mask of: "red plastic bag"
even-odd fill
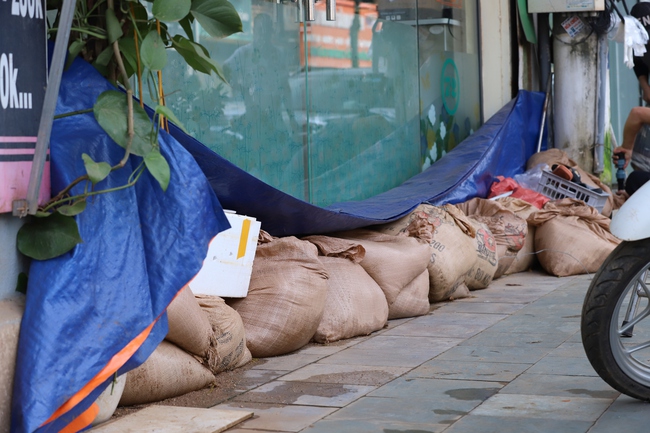
[[[505,178],[502,176],[497,176],[498,181],[495,181],[490,188],[490,193],[488,198],[490,198],[504,194],[512,190],[513,192],[510,197],[522,199],[540,209],[551,199],[535,191],[521,186],[512,178]]]

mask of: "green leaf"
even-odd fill
[[[194,35],[192,25],[194,20],[193,15],[189,14],[183,18],[179,23],[185,32],[188,38],[193,42],[194,40]]]
[[[93,185],[94,185],[105,179],[111,171],[111,167],[108,163],[104,162],[96,163],[90,156],[83,152],[82,157],[84,162],[85,168],[89,178]]]
[[[79,214],[85,210],[87,203],[85,199],[76,202],[71,205],[65,205],[58,208],[57,211],[62,214],[68,216],[74,216]]]
[[[242,23],[238,13],[232,4],[226,0],[193,0],[191,10],[192,14],[198,21],[207,33],[216,38],[223,38],[235,33],[242,31]]]
[[[127,116],[128,110],[126,94],[119,91],[110,90],[102,93],[98,98],[93,108],[96,120],[115,142],[122,147],[126,148],[128,140],[127,125]],[[153,143],[157,143],[157,136],[152,127],[151,121],[145,111],[134,101],[133,107],[134,113],[134,135],[130,150],[131,153],[140,156],[144,156],[153,150]]]
[[[147,168],[155,179],[158,181],[163,191],[166,191],[170,180],[170,168],[166,160],[159,150],[156,149],[145,156],[144,161]]]
[[[65,69],[67,70],[75,59],[83,49],[85,46],[85,41],[77,39],[73,41],[70,45],[68,49],[68,57],[66,61]]]
[[[108,43],[111,44],[121,38],[123,35],[122,29],[119,21],[117,18],[113,9],[106,9],[106,22],[108,38]]]
[[[137,70],[137,58],[135,46],[135,41],[131,38],[124,38],[119,40],[118,44],[124,61],[125,68],[129,77],[133,75]],[[112,48],[111,53],[112,55]]]
[[[175,35],[172,40],[172,46],[185,60],[189,66],[198,71],[209,75],[213,71],[225,82],[225,77],[219,65],[212,59],[210,57],[206,49],[201,45],[191,41],[180,35]]]
[[[20,272],[18,276],[15,291],[24,294],[26,294],[27,290],[28,278],[27,274],[23,272]]]
[[[158,19],[162,21],[171,22],[178,21],[184,18],[190,11],[192,4],[191,0],[155,0],[153,4],[152,11],[153,15]]]
[[[17,234],[17,246],[20,252],[29,257],[39,260],[45,260],[60,256],[71,250],[78,244],[83,242],[79,234],[77,225],[74,218],[57,213],[53,213],[48,218],[36,218],[25,224],[20,228]]]
[[[154,31],[150,31],[144,39],[140,48],[141,59],[144,66],[153,71],[162,70],[167,62],[167,53],[162,39],[158,33]]]
[[[155,109],[156,113],[163,116],[167,118],[171,121],[182,130],[187,133],[187,131],[184,126],[169,107],[160,105],[158,105]]]
[[[48,212],[37,211],[34,215],[35,217],[40,218],[45,218],[50,216],[51,214],[52,213]]]

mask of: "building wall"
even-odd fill
[[[508,0],[480,0],[480,37],[481,59],[482,107],[484,121],[488,119],[512,99],[512,65],[511,38],[510,5]]]

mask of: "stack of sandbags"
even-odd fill
[[[303,239],[316,244],[320,254],[319,259],[324,266],[329,276],[327,295],[323,314],[313,339],[320,343],[327,343],[357,336],[366,335],[383,328],[387,321],[389,309],[387,301],[380,287],[359,263],[365,258],[365,249],[358,243],[344,239],[322,236],[311,236]]]
[[[247,345],[254,357],[265,357],[281,355],[297,350],[309,342],[316,332],[324,311],[328,288],[328,275],[324,265],[319,261],[317,247],[310,242],[300,240],[294,237],[272,238],[262,231],[257,247],[247,298],[231,299],[227,301],[241,316],[245,327]]]
[[[537,227],[535,235],[535,248],[539,251],[538,258],[541,265],[548,273],[558,276],[565,276],[596,272],[600,266],[611,252],[621,242],[609,232],[610,219],[602,215],[594,208],[578,200],[567,198],[561,200],[547,203],[543,209],[529,216],[528,222]]]
[[[527,222],[528,218],[533,214],[539,210],[537,207],[523,200],[510,197],[496,199],[505,208],[513,212],[518,216],[525,220],[528,228],[523,247],[518,252],[515,259],[509,268],[505,272],[506,275],[526,271],[532,268],[537,261],[534,242],[536,227]]]
[[[365,249],[365,256],[360,264],[363,268],[379,286],[385,295],[389,310],[388,318],[392,319],[422,315],[429,312],[427,267],[430,257],[430,250],[429,245],[414,238],[380,233],[373,230],[360,229],[334,234],[337,238],[347,239],[360,244]]]
[[[249,362],[252,358],[247,348],[243,323],[237,312],[226,305],[223,299],[215,296],[195,296],[187,285],[175,298],[167,308],[168,326],[168,333],[164,340],[143,364],[128,374],[120,402],[124,406],[149,403],[158,401],[201,389],[213,382],[215,374],[242,366]]]
[[[516,215],[513,211],[508,209],[499,202],[480,198],[475,198],[466,202],[455,205],[462,211],[471,218],[487,225],[495,239],[497,246],[497,253],[498,265],[494,277],[495,279],[503,276],[514,262],[518,253],[524,245],[528,230],[528,226],[526,220]]]
[[[142,365],[128,373],[123,393],[120,400],[120,406],[126,406],[150,403],[181,395],[204,388],[214,381],[214,374],[193,356],[170,342],[163,340],[155,350]]]
[[[615,209],[614,204],[614,199],[610,187],[604,183],[596,176],[582,169],[576,162],[569,158],[565,152],[559,149],[554,148],[546,151],[534,154],[527,162],[527,169],[529,170],[541,164],[547,164],[550,168],[555,164],[561,164],[575,169],[579,174],[583,183],[590,187],[597,188],[601,188],[605,193],[609,194],[607,201],[601,213],[605,216],[611,216],[612,210]]]
[[[426,242],[429,248],[428,272],[429,276],[429,302],[437,302],[449,299],[456,299],[469,296],[469,290],[486,288],[492,280],[497,268],[496,242],[486,225],[471,220],[455,206],[447,205],[440,207],[422,204],[411,213],[395,222],[383,225],[377,228],[380,232],[389,234],[415,237]]]
[[[245,329],[241,316],[232,308],[226,304],[225,300],[217,296],[203,295],[195,295],[196,300],[208,319],[216,345],[211,347],[207,365],[214,374],[242,367],[252,360],[252,355],[246,344]]]
[[[216,296],[199,295],[195,296],[187,285],[171,303],[167,310],[169,334],[164,338],[196,357],[215,374],[242,366],[249,362],[252,357],[246,346],[245,332],[242,320],[238,313],[226,304],[224,300]]]

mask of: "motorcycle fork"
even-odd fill
[[[631,296],[624,319],[622,323],[622,327],[625,327],[632,319],[636,314],[636,313],[641,296],[645,296],[645,293],[641,287],[637,280],[635,283],[635,287]],[[629,338],[633,337],[634,325],[627,330],[621,333],[621,337],[625,338]],[[648,270],[646,270],[640,277],[641,280],[645,282]]]

